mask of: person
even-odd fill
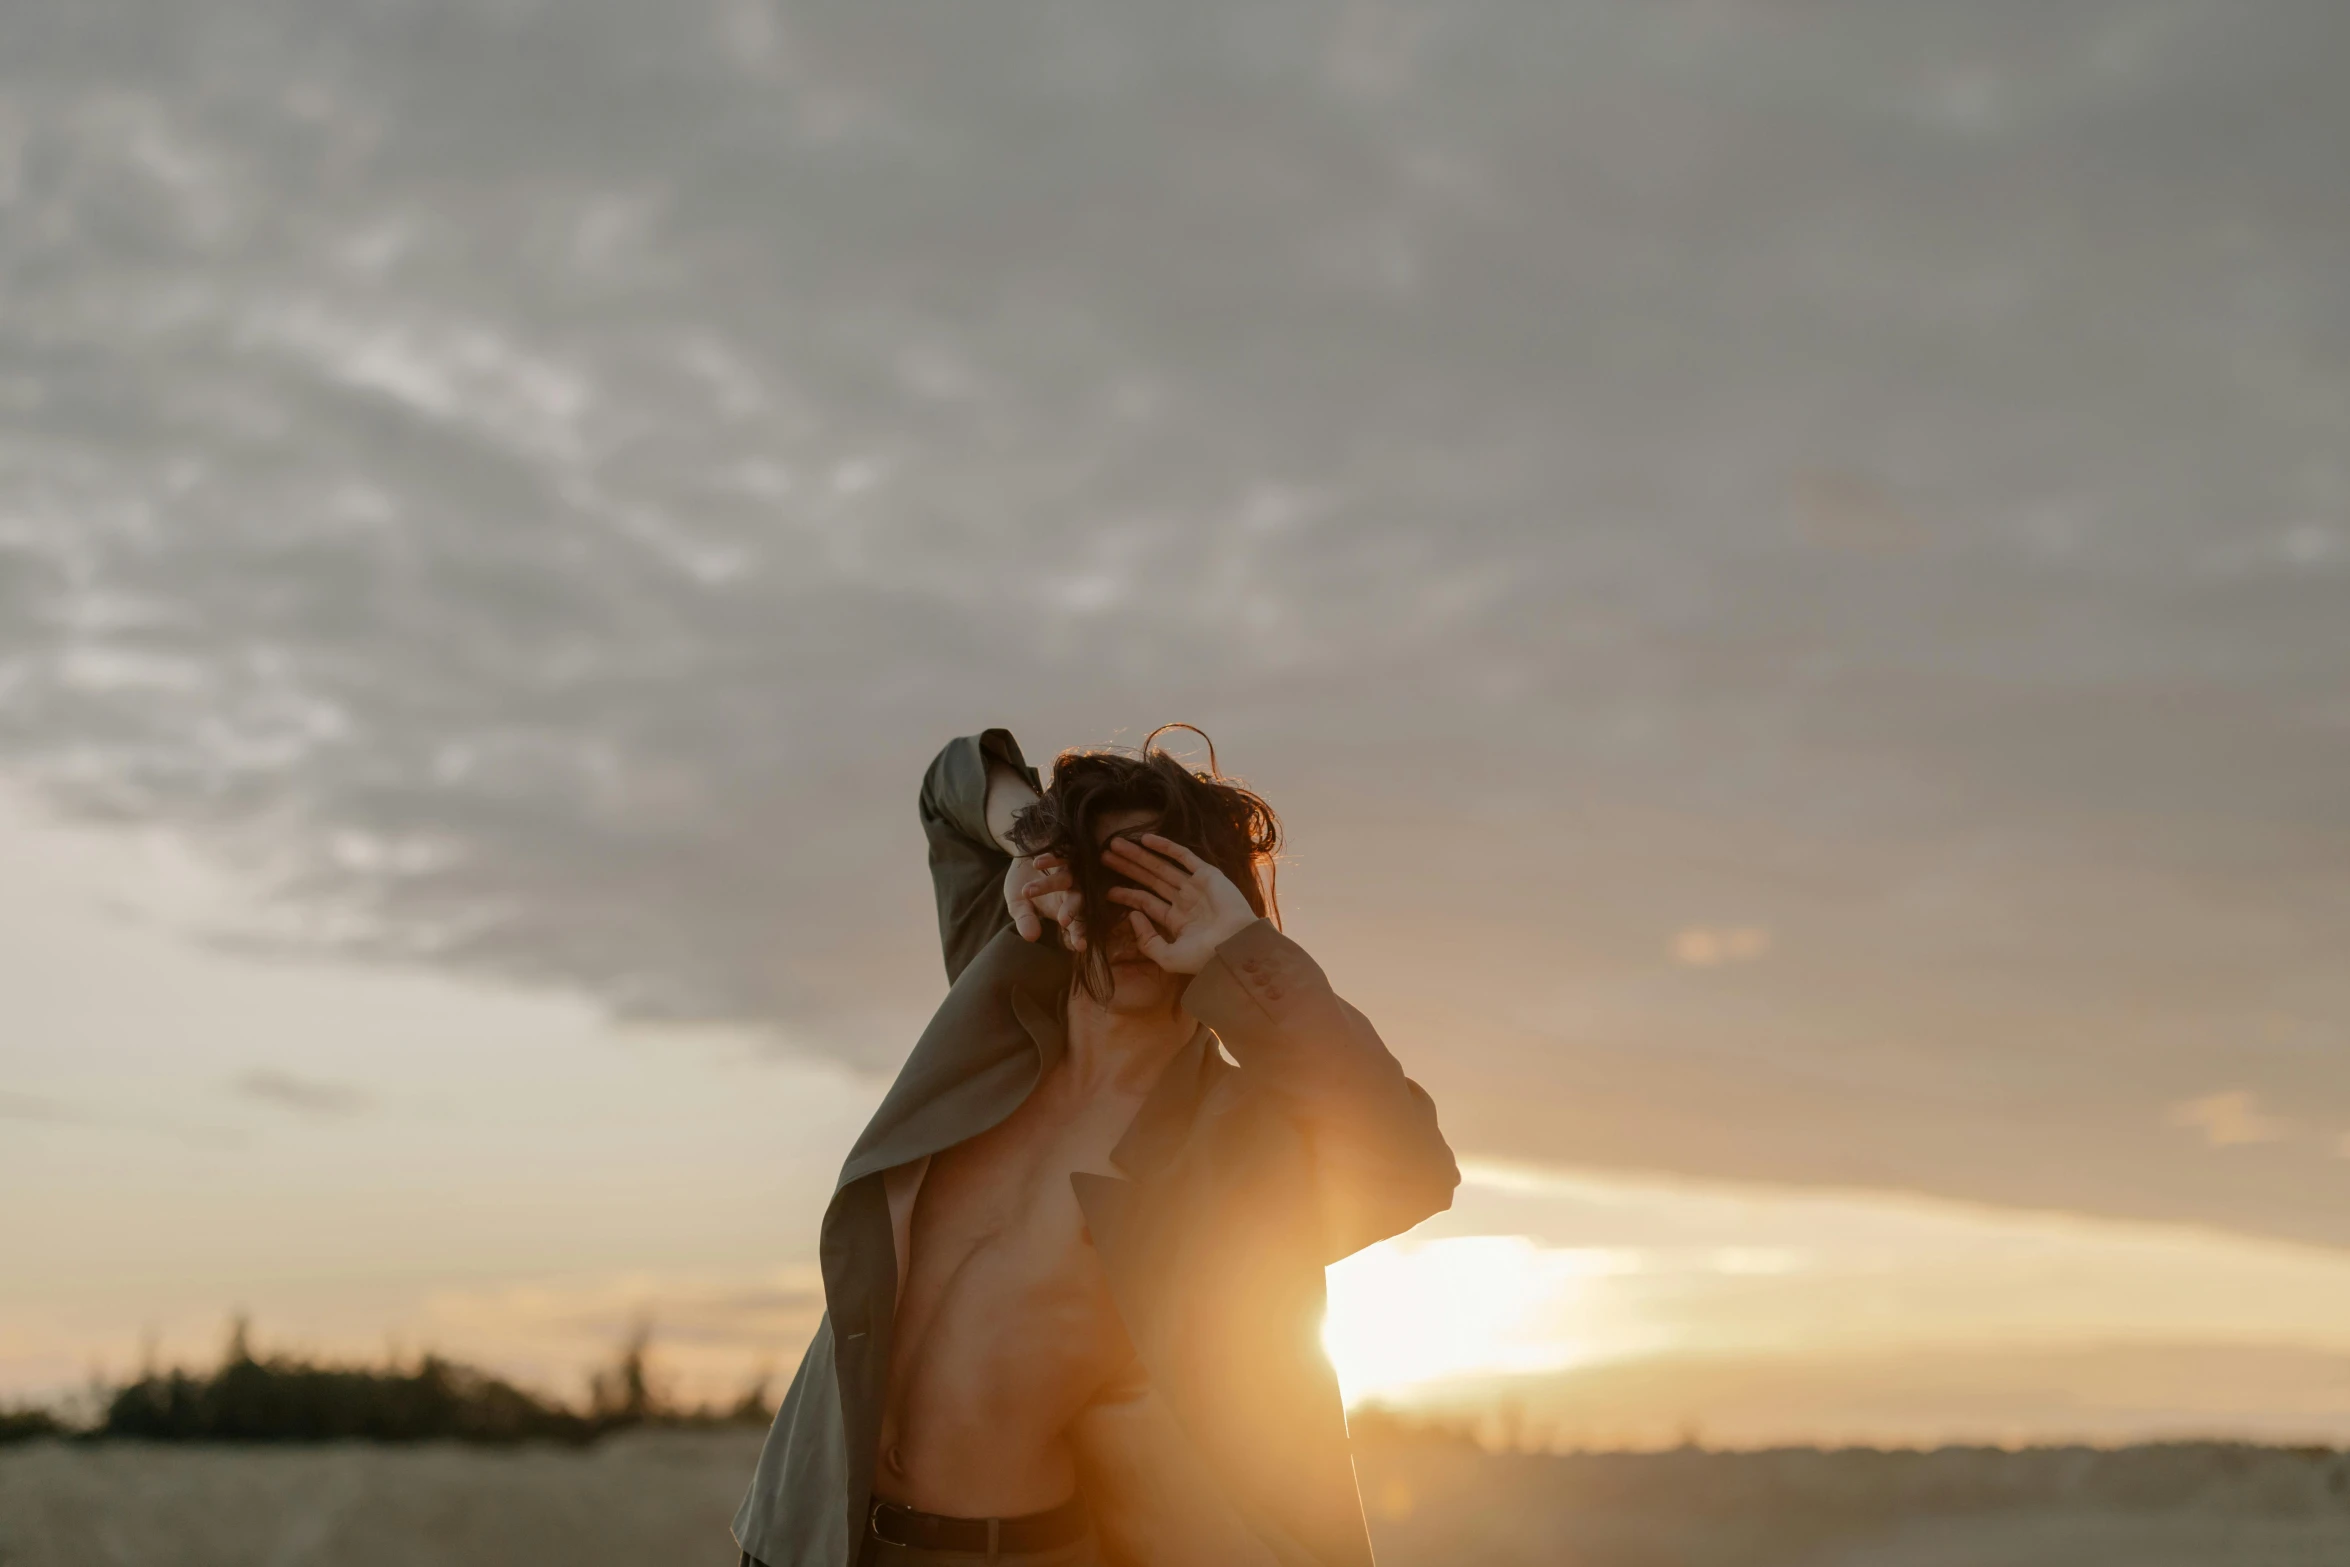
[[[775,1419],[733,1530],[747,1567],[912,1567],[947,1562],[1043,1567],[1368,1567],[1371,1557],[1335,1376],[1318,1344],[1326,1265],[1449,1206],[1460,1177],[1430,1100],[1302,948],[1279,929],[1273,866],[1281,829],[1269,805],[1215,768],[1196,772],[1159,747],[1062,752],[1046,789],[1005,729],[949,742],[930,765],[919,796],[950,989],[843,1166],[819,1236],[826,1310]]]

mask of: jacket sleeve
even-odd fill
[[[1009,731],[998,728],[951,740],[930,763],[920,791],[919,814],[926,840],[946,972],[951,984],[996,933],[1011,923],[1001,888],[1012,859],[992,840],[985,817],[990,761],[1010,767],[1041,793],[1037,772],[1027,764]]]
[[[1302,1129],[1311,1148],[1327,1261],[1335,1261],[1449,1207],[1460,1175],[1427,1093],[1406,1077],[1365,1016],[1335,994],[1319,964],[1267,920],[1261,919],[1223,943],[1185,992],[1184,1007],[1216,1032],[1249,1077]]]

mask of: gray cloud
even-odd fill
[[[104,1112],[78,1103],[14,1091],[0,1091],[0,1120],[107,1134],[127,1132],[143,1136],[155,1136],[197,1147],[226,1148],[241,1147],[247,1139],[241,1131],[144,1116]]]
[[[311,1117],[346,1117],[372,1108],[372,1096],[352,1085],[302,1076],[273,1068],[260,1067],[245,1071],[231,1085],[240,1096]]]
[[[83,1112],[68,1104],[41,1096],[12,1092],[0,1092],[0,1118],[25,1122],[68,1125],[87,1124],[90,1118]]]
[[[910,807],[916,769],[944,735],[1003,719],[1041,748],[1191,716],[1293,817],[1298,927],[1358,986],[1473,1147],[1717,1173],[1881,1183],[2346,1238],[2341,1165],[2287,1145],[2185,1161],[2165,1110],[2224,1081],[2321,1122],[2350,1120],[2339,842],[2350,825],[2350,367],[2344,358],[2343,15],[2332,5],[1589,5],[769,8],[50,4],[0,21],[0,759],[89,815],[178,822],[271,882],[320,943],[589,991],[633,1015],[744,1020],[865,1066],[889,1061],[939,990]],[[1677,932],[1767,930],[1767,960],[1676,965]]]

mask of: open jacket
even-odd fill
[[[1317,963],[1266,920],[1226,940],[1182,997],[1201,1029],[1170,1061],[1111,1157],[1123,1177],[1071,1176],[1115,1301],[1149,1381],[1090,1406],[1075,1432],[1084,1482],[1118,1567],[1367,1567],[1371,1560],[1335,1377],[1319,1345],[1326,1265],[1449,1206],[1459,1175],[1427,1094],[1407,1079],[1364,1017],[1334,994]],[[870,1507],[907,1215],[926,1159],[1004,1120],[1062,1057],[1070,961],[1051,937],[1028,944],[1012,928],[1001,893],[1009,862],[986,829],[984,808],[990,760],[1037,779],[1006,730],[953,740],[930,765],[919,798],[951,988],[844,1165],[821,1227],[820,1257],[827,1309],[779,1410],[733,1530],[744,1551],[770,1567],[853,1567]]]

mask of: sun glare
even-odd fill
[[[1591,1323],[1578,1321],[1592,1278],[1628,1271],[1634,1260],[1622,1253],[1596,1248],[1546,1249],[1525,1236],[1487,1235],[1381,1243],[1332,1267],[1322,1339],[1348,1405],[1460,1376],[1554,1371],[1597,1357],[1603,1349],[1592,1341]]]

